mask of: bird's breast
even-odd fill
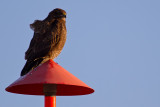
[[[57,39],[59,38],[59,40],[56,44],[56,45],[53,43],[54,47],[53,45],[51,49],[53,50],[49,52],[52,52],[50,54],[52,58],[53,59],[57,57],[61,52],[65,44],[66,40],[66,33],[67,33],[65,25],[60,25],[62,26],[59,26],[58,30],[59,28],[59,32],[57,36],[58,36]],[[55,38],[53,38],[53,42],[54,42],[56,41],[54,40]],[[54,33],[54,32],[53,31],[53,33]]]

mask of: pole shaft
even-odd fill
[[[45,107],[56,107],[56,97],[54,96],[45,96]]]

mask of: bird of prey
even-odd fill
[[[64,10],[57,8],[56,8],[48,14],[48,16],[43,20],[34,20],[36,21],[32,24],[30,24],[31,29],[34,31],[34,34],[29,46],[28,50],[25,53],[25,60],[27,60],[25,65],[21,72],[21,76],[25,75],[26,74],[31,70],[43,63],[49,60],[49,59],[53,59],[57,57],[61,52],[63,48],[66,41],[66,32],[67,34],[66,27],[66,13]]]

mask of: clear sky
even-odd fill
[[[1,0],[0,3],[0,55],[1,59],[0,64],[1,71],[0,78],[0,107],[43,107],[44,102],[43,96],[34,96],[15,94],[6,92],[5,88],[14,81],[19,78],[20,72],[23,67],[25,62],[24,58],[24,54],[28,47],[33,34],[33,32],[29,26],[35,19],[43,19],[47,16],[49,12],[55,8],[61,8],[67,11],[67,42],[61,54],[55,61],[59,63],[63,67],[94,89],[95,89],[95,93],[91,94],[92,95],[65,97],[57,97],[57,107],[133,107],[160,107],[160,28],[160,0]]]

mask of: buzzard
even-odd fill
[[[57,8],[55,9],[49,13],[49,15],[43,20],[34,20],[36,21],[32,24],[30,24],[31,29],[34,31],[34,34],[29,46],[28,50],[25,53],[25,60],[27,60],[25,65],[21,72],[21,76],[25,75],[26,74],[31,70],[43,63],[49,60],[49,59],[53,59],[57,57],[61,52],[63,48],[66,41],[66,32],[67,34],[66,27],[66,13],[64,10]]]

